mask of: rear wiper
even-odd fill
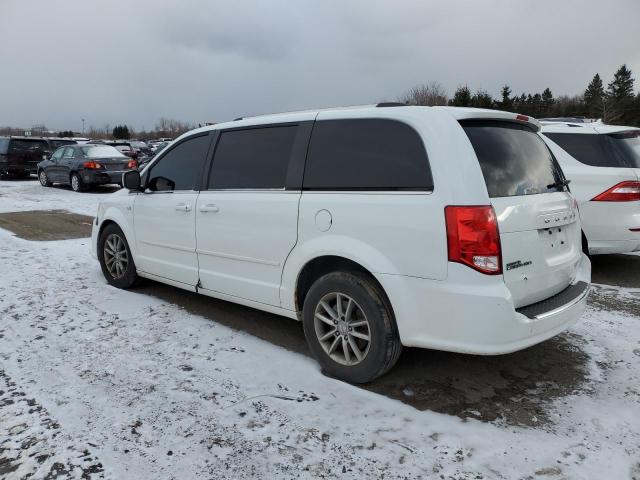
[[[556,188],[567,188],[568,186],[571,182],[571,180],[569,180],[565,179],[565,180],[560,181],[547,185],[547,189]]]

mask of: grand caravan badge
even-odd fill
[[[506,269],[507,271],[523,267],[528,266],[532,264],[532,261],[523,261],[520,260],[512,262],[506,264]]]

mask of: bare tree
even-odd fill
[[[399,100],[410,105],[437,106],[447,105],[448,99],[447,93],[440,83],[434,81],[428,84],[424,84],[413,87],[403,95]]]

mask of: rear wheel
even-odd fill
[[[72,173],[70,177],[70,182],[72,190],[76,192],[80,192],[84,190],[85,190],[85,186],[80,177],[77,173]]]
[[[40,182],[43,187],[50,187],[52,184],[49,179],[44,170],[40,170],[39,174],[38,172],[38,177]]]
[[[121,229],[113,223],[106,226],[100,235],[98,242],[98,255],[103,274],[108,282],[110,284],[118,288],[128,289],[135,285],[138,280],[135,264],[127,241],[125,236]]]
[[[365,275],[353,272],[334,272],[319,278],[311,287],[304,301],[303,320],[306,339],[312,352],[327,375],[353,383],[366,383],[387,372],[396,362],[401,352],[401,345],[394,317],[385,295],[377,284]]]

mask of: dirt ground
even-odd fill
[[[541,344],[513,354],[484,357],[410,348],[405,349],[397,366],[388,374],[363,388],[403,402],[421,410],[429,410],[484,421],[493,421],[501,417],[510,424],[534,426],[544,424],[546,420],[546,405],[571,392],[579,391],[586,383],[587,357],[576,345],[580,342],[567,342],[568,332]],[[145,281],[138,291],[178,305],[190,312],[255,336],[271,343],[310,356],[300,324],[278,316],[200,295],[151,281]],[[30,240],[57,240],[90,236],[92,217],[57,210],[17,212],[0,214],[0,227],[10,230],[20,237]],[[635,288],[640,287],[640,257],[611,255],[593,258],[593,282]],[[640,316],[640,302],[620,302],[620,298],[609,297],[607,287],[595,287],[590,297],[590,303],[598,308],[618,310]],[[540,386],[541,375],[547,380]]]

